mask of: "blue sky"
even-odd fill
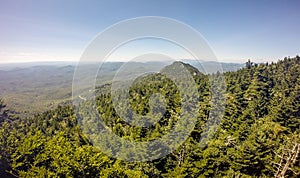
[[[201,33],[213,49],[219,60],[230,62],[244,62],[249,58],[256,62],[275,61],[286,56],[294,56],[300,53],[300,1],[279,1],[275,0],[245,1],[214,1],[188,0],[184,1],[156,0],[129,0],[125,1],[105,0],[100,1],[42,0],[1,0],[0,5],[0,62],[48,61],[77,61],[85,48],[98,33],[113,24],[125,19],[143,16],[162,16],[176,19],[190,25]]]

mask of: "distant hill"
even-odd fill
[[[31,63],[0,64],[0,97],[2,97],[8,101],[8,108],[12,109],[24,114],[30,112],[30,113],[39,112],[52,108],[63,101],[71,99],[72,91],[72,84],[73,76],[76,65],[74,62],[35,62]],[[164,67],[172,63],[172,61],[163,62],[155,61],[150,61],[146,62],[130,62],[126,63],[122,62],[104,62],[99,71],[96,84],[101,85],[109,81],[113,80],[114,76],[119,73],[117,80],[124,80],[137,73],[145,71],[159,71]],[[182,60],[185,62],[197,68],[202,72],[206,72],[210,73],[215,72],[217,62],[209,62],[190,60]],[[99,68],[98,64],[91,63],[87,63],[83,65],[86,72],[84,72],[82,78],[85,80],[93,80],[94,74],[89,72]],[[244,66],[243,64],[231,63],[220,63],[224,71],[235,71]],[[209,67],[204,71],[200,63],[204,64]],[[84,90],[86,86],[82,83],[82,89]]]

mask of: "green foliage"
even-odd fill
[[[127,162],[108,157],[89,142],[81,129],[86,133],[94,133],[98,126],[80,128],[77,122],[94,123],[96,118],[91,115],[81,119],[82,115],[88,116],[89,111],[84,109],[85,114],[75,112],[73,107],[69,104],[60,105],[55,109],[27,118],[13,118],[5,108],[5,104],[0,99],[0,176],[37,177],[273,177],[278,170],[275,165],[281,161],[280,155],[284,156],[289,155],[287,151],[299,142],[300,116],[300,60],[298,56],[294,59],[289,58],[270,64],[254,64],[250,61],[247,62],[246,67],[235,72],[224,72],[228,90],[218,89],[220,93],[224,92],[226,99],[226,107],[223,119],[212,139],[208,140],[205,147],[199,147],[201,135],[205,132],[203,125],[207,120],[211,110],[210,100],[215,99],[220,106],[224,100],[219,94],[216,98],[211,98],[211,86],[216,84],[208,82],[210,77],[218,78],[220,74],[204,75],[191,66],[185,65],[192,74],[197,85],[200,101],[196,104],[198,109],[197,123],[187,140],[177,149],[165,157],[149,162]],[[156,123],[149,127],[133,126],[122,120],[114,108],[110,91],[111,84],[103,85],[97,88],[97,108],[106,125],[118,136],[133,141],[147,141],[156,139],[169,132],[177,122],[180,116],[182,103],[180,96],[180,92],[175,84],[165,76],[161,74],[152,74],[137,79],[130,88],[130,108],[124,103],[120,103],[126,116],[133,116],[133,111],[145,117],[148,113],[158,116],[162,108],[151,108],[151,101],[153,94],[159,93],[164,97],[166,109],[164,113]],[[289,177],[297,177],[300,170],[299,159],[292,163],[285,175]],[[172,69],[172,65],[162,70]],[[119,154],[131,154],[129,151]],[[86,105],[90,104],[88,100]]]

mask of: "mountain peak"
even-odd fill
[[[176,61],[172,63],[172,64],[165,67],[160,71],[162,73],[166,71],[170,71],[171,69],[171,71],[178,69],[178,67],[182,68],[186,68],[191,74],[191,75],[195,76],[201,74],[198,69],[191,65],[183,62],[181,61]],[[177,71],[173,71],[175,72]]]

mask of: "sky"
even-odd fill
[[[90,42],[101,32],[108,27],[120,21],[141,16],[161,16],[175,19],[191,26],[202,34],[220,61],[229,62],[244,62],[250,59],[255,62],[276,61],[287,56],[297,56],[300,52],[300,1],[295,0],[281,1],[275,0],[229,1],[199,0],[183,0],[179,1],[161,0],[96,0],[92,1],[76,0],[0,0],[0,63],[39,61],[78,61],[83,52]],[[135,52],[140,49],[132,46],[129,48],[123,47],[123,55],[122,50],[111,60],[128,60],[130,50]],[[168,46],[161,42],[155,43],[151,45],[161,50]],[[149,41],[135,45],[140,46],[146,45]]]

